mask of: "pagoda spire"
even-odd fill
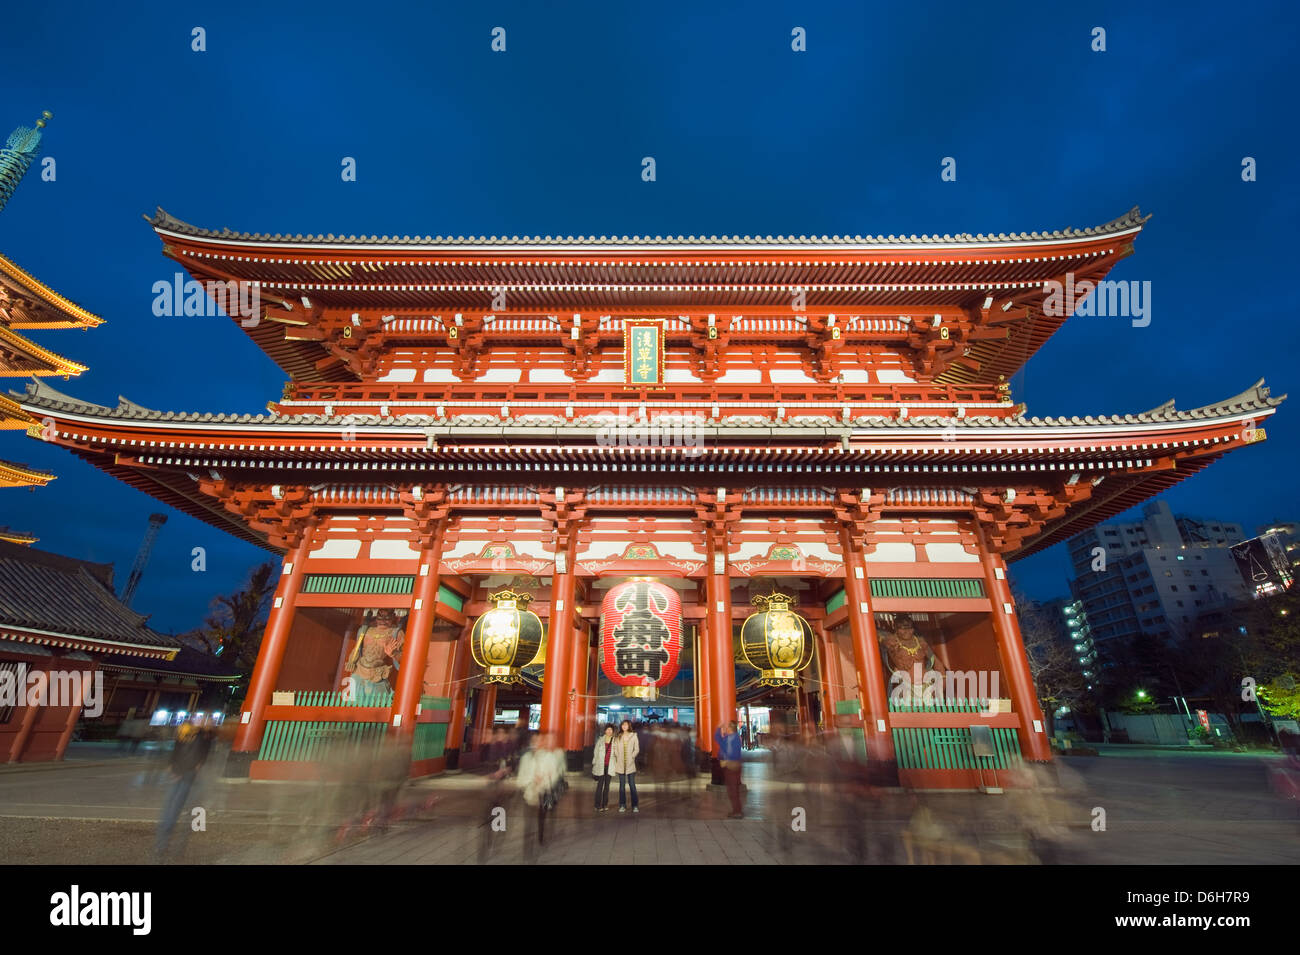
[[[11,133],[4,147],[0,149],[0,212],[5,207],[39,151],[42,135],[41,131],[52,116],[51,111],[43,111],[41,118],[36,121],[35,128],[19,127]]]

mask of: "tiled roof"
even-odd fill
[[[43,482],[54,479],[55,474],[34,468],[21,463],[0,458],[0,470],[23,476],[31,480]]]
[[[270,427],[313,426],[328,425],[360,427],[368,426],[451,427],[479,427],[487,425],[504,428],[525,426],[491,416],[462,416],[463,420],[413,414],[390,418],[373,415],[294,415],[202,413],[149,410],[123,397],[115,408],[80,401],[55,390],[43,381],[32,381],[24,393],[13,392],[26,406],[109,419],[155,422],[201,423]],[[1272,397],[1262,378],[1242,393],[1212,404],[1186,410],[1177,410],[1173,400],[1141,414],[1029,417],[1000,417],[971,415],[961,418],[913,414],[903,419],[888,415],[856,419],[851,423],[835,422],[833,427],[843,431],[927,427],[972,430],[1012,427],[1029,428],[1115,426],[1186,422],[1191,423],[1276,408],[1287,396]],[[773,429],[806,427],[796,419],[789,422],[763,421]],[[561,430],[575,426],[556,415],[556,426]],[[735,427],[752,426],[752,422],[737,420]],[[728,426],[725,420],[715,427],[724,432]]]
[[[156,229],[192,237],[242,242],[305,245],[386,246],[533,246],[544,248],[561,246],[696,247],[742,246],[760,249],[766,246],[855,247],[904,245],[937,247],[978,243],[1028,243],[1099,238],[1140,227],[1149,219],[1136,206],[1121,216],[1096,227],[1038,232],[889,236],[806,236],[737,236],[525,236],[415,236],[254,233],[203,229],[174,218],[159,207],[152,217],[144,216]]]
[[[222,662],[221,658],[183,645],[174,660],[166,660],[128,655],[116,655],[101,662],[103,669],[134,671],[143,671],[227,682],[234,681],[241,676],[238,670]]]
[[[67,327],[94,327],[103,323],[103,319],[55,291],[5,256],[0,254],[0,283],[5,276],[15,286],[38,298],[56,314],[51,316],[27,314],[26,309],[22,309],[22,315],[11,323],[20,327],[33,324],[46,325],[57,324],[60,317],[64,319]]]
[[[126,608],[112,592],[112,565],[91,563],[0,540],[0,628],[35,630],[58,635],[146,647],[171,648],[180,646],[174,639],[151,630],[146,624],[147,618]]]

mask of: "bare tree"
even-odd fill
[[[1022,639],[1039,700],[1045,716],[1049,736],[1054,733],[1055,712],[1063,706],[1077,711],[1088,704],[1087,683],[1072,647],[1061,626],[1056,625],[1042,605],[1029,599],[1022,593],[1016,592],[1014,596]]]
[[[274,565],[268,562],[254,567],[244,588],[227,595],[219,595],[213,600],[210,614],[199,634],[210,650],[247,677],[255,664],[276,581]]]

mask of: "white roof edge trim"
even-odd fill
[[[672,245],[647,242],[639,243],[596,245],[570,245],[548,244],[517,245],[503,244],[482,245],[394,243],[390,244],[298,243],[255,240],[237,240],[191,235],[155,227],[156,233],[182,241],[232,247],[249,247],[303,250],[329,250],[343,252],[371,252],[375,250],[459,252],[497,252],[518,254],[557,253],[610,253],[652,250],[668,254],[686,254],[704,252],[735,252],[772,251],[818,253],[870,252],[888,250],[1011,249],[1044,246],[1065,246],[1125,237],[1139,233],[1144,226],[1137,226],[1123,231],[1091,236],[1078,235],[1053,239],[1033,239],[998,242],[902,242],[861,245],[752,243],[746,245],[724,244]]]

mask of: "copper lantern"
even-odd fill
[[[523,682],[520,672],[521,667],[528,665],[537,655],[543,639],[543,624],[536,614],[526,609],[533,596],[507,590],[489,596],[495,606],[476,621],[471,634],[471,648],[473,660],[485,669],[483,682],[507,684]]]
[[[805,619],[790,609],[794,598],[775,592],[769,595],[752,597],[751,603],[760,609],[744,621],[741,630],[741,645],[746,661],[760,671],[760,686],[795,686],[799,684],[798,672],[808,666],[813,655],[814,637],[811,627]]]

